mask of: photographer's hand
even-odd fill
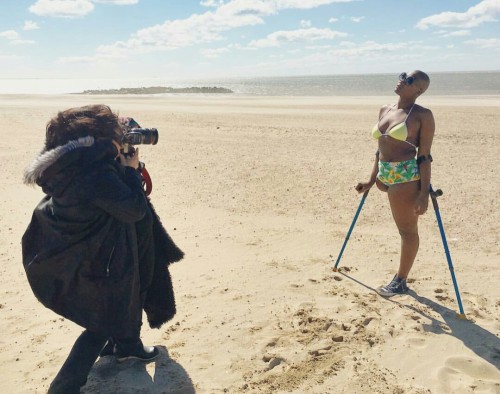
[[[126,156],[121,153],[120,152],[119,158],[120,156],[120,162],[122,165],[131,167],[134,169],[138,169],[139,165],[139,149],[135,148],[133,152],[128,152],[130,153]]]

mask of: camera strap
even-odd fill
[[[145,192],[146,196],[148,196],[151,194],[152,188],[152,181],[150,176],[148,172],[145,167],[144,165],[140,170],[140,173],[143,180],[143,185]]]

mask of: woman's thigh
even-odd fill
[[[390,186],[388,190],[388,196],[393,217],[399,230],[408,231],[417,231],[418,215],[414,213],[416,200],[420,190],[419,183],[418,181],[414,181]]]

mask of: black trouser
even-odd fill
[[[105,336],[85,330],[78,338],[73,346],[69,355],[54,380],[49,387],[48,394],[67,394],[80,393],[80,387],[84,386],[87,380],[88,375],[93,365],[97,359],[108,338]]]

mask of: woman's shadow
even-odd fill
[[[167,394],[194,394],[195,390],[192,382],[188,374],[182,366],[170,358],[167,349],[163,346],[158,346],[160,353],[156,359],[148,364],[140,361],[128,361],[121,363],[117,363],[114,357],[110,356],[103,357],[98,360],[90,372],[87,383],[80,392],[87,394],[104,393],[137,394],[135,393],[154,394],[158,394],[162,393]]]
[[[428,306],[434,311],[440,314],[449,330],[444,328],[442,322],[430,316],[424,312],[410,305],[404,305],[408,308],[430,320],[430,324],[423,324],[423,329],[427,332],[431,332],[437,334],[444,334],[451,335],[459,340],[477,355],[497,368],[500,368],[500,341],[499,337],[478,325],[474,321],[459,319],[456,312],[410,290],[408,294],[420,303]]]
[[[431,321],[423,326],[424,331],[438,334],[451,335],[459,340],[477,355],[497,368],[500,368],[500,341],[499,337],[478,325],[472,321],[459,318],[456,312],[427,298],[419,295],[411,289],[408,294],[421,304],[426,305],[443,318],[443,322],[431,316],[424,311],[411,305],[401,303],[394,299],[380,297],[385,300],[395,303],[402,307],[409,309]],[[340,271],[342,275],[367,288],[378,294],[375,289]]]

